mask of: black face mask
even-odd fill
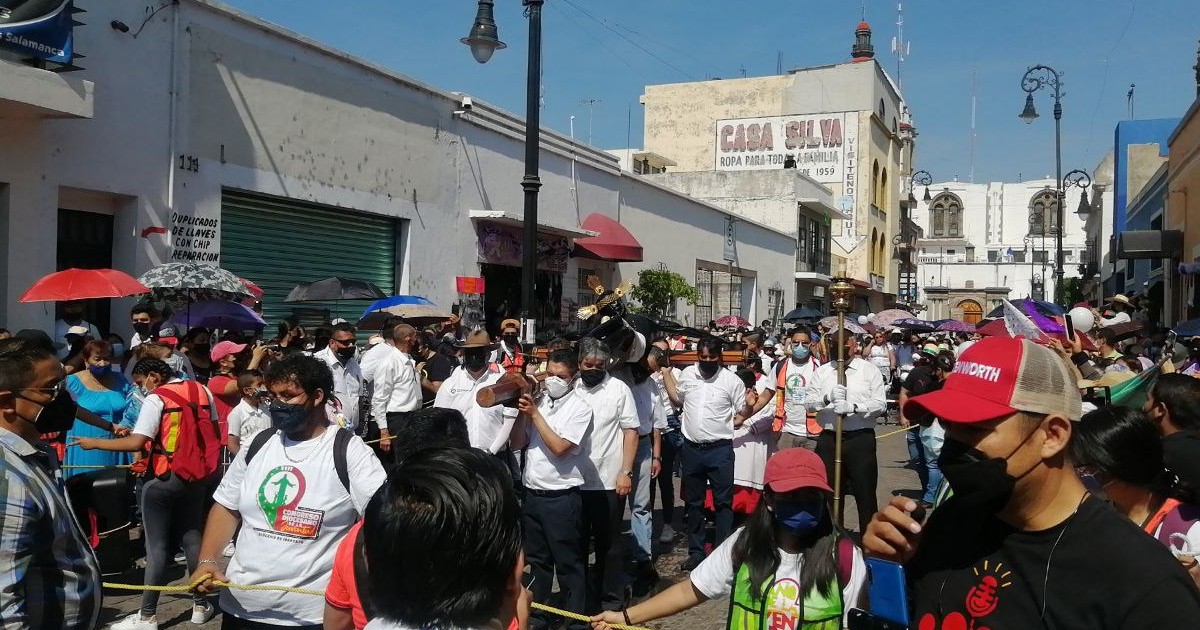
[[[201,355],[207,356],[209,353],[211,348],[211,344],[194,344],[192,347],[192,352]]]
[[[275,400],[270,403],[269,412],[273,428],[280,430],[287,436],[294,439],[302,436],[302,431],[308,424],[311,410],[305,404],[289,404]]]
[[[587,388],[592,388],[602,383],[607,373],[606,371],[599,369],[585,369],[580,371],[580,378],[581,380]]]
[[[721,366],[720,361],[698,361],[697,364],[698,370],[703,378],[708,379],[716,375]]]
[[[352,346],[340,348],[335,351],[335,355],[342,364],[346,363],[354,357],[356,349],[352,344]]]
[[[480,372],[487,366],[487,354],[480,352],[467,352],[464,357],[464,365],[468,371],[475,372]]]
[[[980,451],[956,439],[946,436],[939,459],[939,465],[953,492],[953,496],[966,504],[994,514],[1002,510],[1011,499],[1018,478],[1007,472],[1007,462],[1025,443],[1034,433],[1030,432],[1007,457],[990,457]]]
[[[73,426],[78,407],[74,400],[67,391],[63,390],[50,401],[44,404],[38,403],[25,398],[25,400],[38,404],[42,407],[33,420],[23,419],[33,424],[40,433],[51,433],[69,430]]]
[[[518,345],[519,339],[517,335],[503,335],[502,339],[506,345],[510,347]]]
[[[150,329],[151,325],[149,322],[138,322],[133,324],[133,329],[138,335],[142,337],[146,337],[150,333]]]

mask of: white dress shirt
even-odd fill
[[[411,412],[420,409],[422,400],[420,381],[414,362],[408,354],[392,346],[386,346],[385,353],[374,367],[373,373],[372,414],[378,422],[384,420],[387,413]]]
[[[476,401],[476,394],[480,388],[494,384],[503,376],[503,371],[495,364],[490,364],[479,378],[472,377],[464,367],[457,367],[443,383],[435,398],[434,407],[457,409],[466,420],[471,447],[482,449],[494,454],[503,450],[507,442],[518,413],[517,409],[499,405],[489,408],[481,408]]]
[[[886,408],[886,389],[881,371],[873,364],[859,357],[854,357],[846,366],[847,402],[857,406],[857,413],[847,414],[843,421],[843,431],[849,431],[874,428],[877,418]],[[833,411],[830,395],[837,382],[837,361],[832,361],[818,367],[805,393],[805,404],[808,409],[817,412],[817,420],[824,430],[835,430],[836,415]]]
[[[328,365],[333,375],[334,383],[334,393],[341,405],[341,412],[345,428],[353,431],[358,427],[360,416],[360,402],[363,388],[361,367],[353,357],[344,366],[329,347],[314,354],[314,357],[323,361]]]
[[[746,389],[740,378],[728,370],[721,369],[710,379],[705,380],[700,374],[696,365],[691,365],[683,370],[676,384],[677,393],[683,402],[681,428],[684,438],[694,443],[706,443],[732,439],[734,434],[733,416],[744,407],[746,402]]]
[[[637,414],[637,408],[631,390],[625,383],[608,374],[601,383],[593,388],[587,388],[581,380],[577,382],[575,392],[591,407],[593,414],[592,431],[585,440],[583,451],[591,462],[583,468],[584,483],[582,490],[615,490],[623,459],[623,429],[638,430],[641,424]]]
[[[665,416],[670,416],[677,415],[677,411],[670,399],[665,384],[664,379],[661,372],[656,371],[650,376],[658,388],[662,407]],[[681,372],[678,368],[670,367],[671,372],[676,381],[680,378]]]
[[[660,428],[666,425],[666,416],[657,384],[648,378],[641,383],[633,383],[630,387],[640,424],[638,430],[639,438],[650,434],[654,428]]]
[[[774,373],[765,373],[756,380],[755,388],[759,396],[768,396],[772,399],[765,407],[734,430],[733,444],[734,454],[734,481],[735,485],[761,490],[770,449],[771,427],[774,421],[775,403],[774,397],[770,395],[775,386]]]
[[[582,469],[589,462],[580,447],[592,426],[592,409],[575,391],[571,391],[555,401],[546,394],[539,403],[538,408],[546,422],[556,435],[574,445],[566,454],[560,457],[551,452],[534,424],[530,421],[528,428],[529,443],[526,451],[523,478],[525,487],[537,490],[564,490],[581,486],[584,482]]]

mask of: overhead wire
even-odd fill
[[[1101,85],[1089,127],[1089,131],[1088,140],[1086,144],[1088,153],[1091,152],[1096,119],[1104,97],[1104,92],[1106,88],[1109,69],[1112,56],[1126,35],[1136,11],[1137,4],[1137,0],[1131,0],[1129,13],[1119,35],[1114,41],[1109,53],[1105,56],[1104,63],[1104,68]]]
[[[589,19],[594,21],[613,34],[647,54],[650,57],[688,78],[692,80],[696,80],[696,76],[661,57],[611,26],[607,21],[600,18],[583,8],[571,0],[562,0],[566,5],[570,6]]]

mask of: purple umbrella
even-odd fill
[[[954,332],[974,333],[976,330],[976,326],[959,320],[950,320],[938,325],[937,330],[941,331]]]
[[[201,327],[213,329],[232,330],[255,330],[264,328],[266,323],[260,316],[248,307],[240,303],[218,300],[193,302],[175,314],[171,319],[175,323],[183,324],[190,327]]]

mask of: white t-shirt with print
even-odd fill
[[[358,521],[375,491],[387,480],[384,469],[369,447],[357,436],[350,439],[347,452],[350,494],[335,473],[334,452],[335,431],[331,428],[318,437],[299,443],[278,434],[267,442],[248,465],[245,460],[247,449],[240,451],[214,494],[214,501],[241,514],[242,526],[236,540],[237,551],[225,573],[232,583],[274,585],[323,591],[329,581],[338,544],[353,524]],[[224,590],[220,594],[221,610],[242,619],[282,625],[322,624],[324,602],[322,597],[273,591]]]
[[[264,405],[258,406],[249,404],[244,398],[231,411],[227,419],[228,425],[228,435],[237,437],[241,446],[248,446],[254,436],[271,426],[270,416]]]
[[[758,396],[769,396],[771,401],[756,414],[744,422],[741,427],[735,428],[732,442],[734,451],[734,485],[758,489],[762,489],[766,463],[769,456],[771,432],[776,406],[774,396],[770,396],[774,388],[773,374],[762,374],[754,385]]]
[[[764,627],[777,628],[797,628],[803,601],[800,580],[803,554],[790,554],[780,549],[780,564],[775,574],[775,582],[767,591],[765,600],[769,603]],[[733,564],[732,553],[734,545],[745,529],[741,528],[731,535],[698,566],[690,573],[690,579],[695,588],[710,599],[727,597],[731,593],[736,572]],[[857,607],[860,594],[866,582],[866,567],[861,552],[855,546],[850,579],[842,593],[844,614],[843,624],[850,608]]]
[[[815,360],[809,359],[798,365],[789,358],[781,369],[786,370],[784,400],[785,421],[783,432],[800,437],[808,437],[807,422],[807,409],[805,405],[805,395],[808,383],[812,380],[818,364]]]

